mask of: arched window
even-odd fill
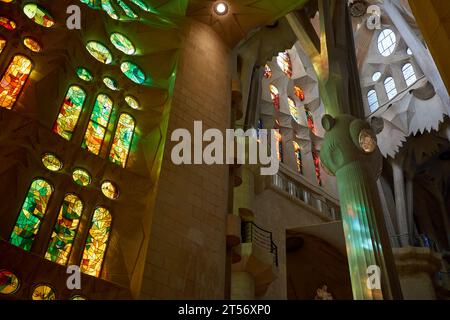
[[[139,17],[123,0],[117,0],[117,4],[121,7],[125,14],[130,18],[135,19]]]
[[[279,92],[276,86],[272,84],[271,83],[269,87],[272,101],[276,110],[279,111],[280,107],[280,97]]]
[[[87,149],[96,155],[100,154],[100,150],[106,133],[106,129],[111,115],[113,104],[112,100],[108,96],[104,94],[98,94],[91,116],[85,135],[82,145],[82,147]]]
[[[283,155],[282,140],[282,136],[280,130],[276,128],[273,129],[277,144],[276,145],[277,157],[280,162],[283,162]]]
[[[387,95],[389,100],[391,100],[397,95],[397,91],[395,83],[393,78],[391,77],[387,77],[384,83],[384,84]]]
[[[408,63],[403,66],[402,70],[404,78],[408,87],[415,83],[417,79],[414,69],[411,63]]]
[[[1,35],[0,38],[0,53],[2,53],[2,52],[5,47],[7,42],[6,39],[4,39]]]
[[[296,159],[297,167],[298,172],[301,174],[303,173],[302,160],[301,149],[297,142],[293,141],[294,150]]]
[[[125,167],[132,142],[135,126],[135,122],[133,118],[129,115],[124,113],[120,115],[115,134],[109,157],[110,161],[122,166]]]
[[[312,154],[313,160],[315,167],[315,172],[317,181],[319,186],[321,186],[322,185],[320,167],[320,155],[317,149],[313,143],[312,146]]]
[[[272,71],[269,65],[267,63],[264,68],[264,77],[268,79],[272,77]]]
[[[34,239],[39,230],[42,221],[46,213],[47,206],[53,190],[52,186],[46,181],[42,179],[35,179],[32,183],[28,191],[14,228],[10,238],[10,243],[27,251],[31,249]]]
[[[295,86],[294,88],[294,92],[297,97],[303,102],[305,99],[305,94],[303,89],[299,86]]]
[[[58,134],[62,137],[67,140],[71,140],[74,131],[76,126],[84,104],[86,98],[86,94],[83,89],[77,86],[71,86],[69,88],[60,110],[59,114],[53,128],[53,131]]]
[[[390,29],[384,29],[380,34],[378,38],[378,43],[377,41],[379,51],[382,56],[387,57],[391,55],[394,52],[396,44],[396,37],[394,32]]]
[[[104,257],[106,250],[111,230],[112,218],[110,212],[106,208],[98,207],[94,212],[89,233],[87,237],[85,248],[83,254],[81,265],[81,272],[98,277],[101,271]]]
[[[311,132],[315,134],[316,132],[314,121],[313,115],[312,113],[306,105],[305,107],[304,107],[307,119],[308,126],[311,131]]]
[[[290,78],[292,77],[292,66],[291,62],[290,57],[287,51],[283,52],[280,52],[277,57],[277,63],[280,68],[284,74]]]
[[[118,20],[119,18],[119,17],[116,11],[111,2],[111,0],[102,0],[101,2],[101,6],[104,11],[113,19]]]
[[[2,78],[0,81],[0,107],[11,109],[13,106],[24,86],[31,72],[32,68],[32,62],[26,57],[21,55],[17,55],[13,57],[13,58]]]
[[[370,90],[367,94],[368,103],[370,111],[372,112],[376,111],[379,107],[378,99],[377,94],[375,90]]]
[[[52,17],[45,9],[34,3],[28,3],[23,7],[23,11],[26,16],[37,24],[42,26],[48,28],[52,27],[55,23],[54,19]]]
[[[291,115],[296,122],[299,123],[299,112],[294,100],[292,98],[288,97],[288,103]]]
[[[83,208],[83,203],[75,194],[68,194],[64,199],[60,209],[59,213],[45,257],[46,259],[57,263],[63,265],[67,264],[78,227]]]

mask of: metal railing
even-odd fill
[[[301,201],[307,204],[312,206],[322,213],[328,216],[333,220],[341,220],[340,208],[334,204],[328,202],[324,200],[319,195],[315,194],[306,188],[301,186],[299,183],[288,177],[279,173],[272,176],[271,181],[272,185],[278,189],[287,193]]]
[[[243,243],[252,243],[259,246],[264,249],[268,251],[273,255],[274,259],[274,264],[278,267],[278,252],[277,247],[273,240],[272,232],[263,229],[258,226],[253,222],[245,222],[243,221],[241,225],[241,234]]]

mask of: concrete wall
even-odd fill
[[[176,128],[186,128],[193,134],[193,124],[195,120],[203,120],[203,130],[210,128],[217,128],[224,131],[228,127],[231,101],[231,74],[229,64],[229,50],[215,32],[204,24],[193,21],[183,28],[185,42],[178,71],[168,129],[168,140],[165,151],[155,211],[153,219],[149,248],[141,291],[141,298],[176,299],[224,299],[226,253],[225,238],[228,180],[228,166],[224,165],[174,165],[170,158],[172,147],[176,144],[170,142],[170,135]]]

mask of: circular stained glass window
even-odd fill
[[[105,46],[99,42],[95,41],[89,41],[86,46],[86,48],[91,55],[97,60],[105,64],[110,64],[112,61],[112,55],[109,49]]]
[[[130,62],[123,62],[121,65],[121,70],[129,79],[138,84],[142,84],[146,79],[146,77],[143,71],[136,65]]]
[[[83,187],[87,186],[91,183],[91,179],[92,180],[90,175],[86,170],[77,168],[73,172],[72,177],[74,182],[80,186],[84,186]]]
[[[43,165],[50,171],[55,172],[59,171],[62,169],[63,165],[62,161],[55,155],[50,153],[47,153],[43,155],[41,160],[42,160]]]
[[[372,77],[373,82],[374,81],[378,81],[381,77],[381,72],[375,72]]]
[[[56,295],[54,289],[49,286],[45,285],[39,285],[35,287],[35,288],[32,295],[32,300],[56,300]]]
[[[82,67],[78,67],[76,71],[77,75],[80,79],[84,81],[89,82],[93,80],[93,76],[90,71]]]
[[[134,54],[136,50],[135,47],[131,41],[126,37],[120,33],[112,33],[110,37],[110,40],[113,45],[119,50],[124,53],[128,55],[130,55]]]
[[[116,81],[113,79],[109,77],[104,77],[103,80],[103,82],[107,88],[111,89],[109,90],[118,91],[119,89],[119,88]]]
[[[101,186],[102,192],[105,196],[106,197],[113,200],[117,199],[119,196],[119,190],[117,186],[113,182],[109,181],[104,181]]]
[[[381,55],[385,57],[387,57],[391,55],[394,51],[396,46],[396,37],[394,33],[391,29],[384,29],[380,34],[378,38],[378,49]]]
[[[46,10],[34,3],[28,3],[30,4],[26,4],[23,8],[23,11],[26,16],[36,23],[44,27],[50,28],[51,27],[55,24],[54,20]]]
[[[139,108],[139,102],[134,97],[130,96],[126,96],[125,99],[126,103],[133,109],[138,110]]]
[[[38,52],[42,51],[42,46],[34,39],[30,37],[25,37],[23,41],[24,46],[30,50],[37,53]]]
[[[20,282],[19,280],[15,274],[7,270],[2,269],[4,270],[0,270],[0,293],[5,295],[14,294],[18,290],[20,286]]]

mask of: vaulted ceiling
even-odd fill
[[[217,0],[190,0],[187,15],[196,19],[212,27],[224,40],[232,48],[253,29],[265,25],[269,25],[292,10],[304,7],[302,6],[310,0],[229,0],[225,1],[229,6],[229,11],[225,16],[220,16],[215,13],[213,7]]]

